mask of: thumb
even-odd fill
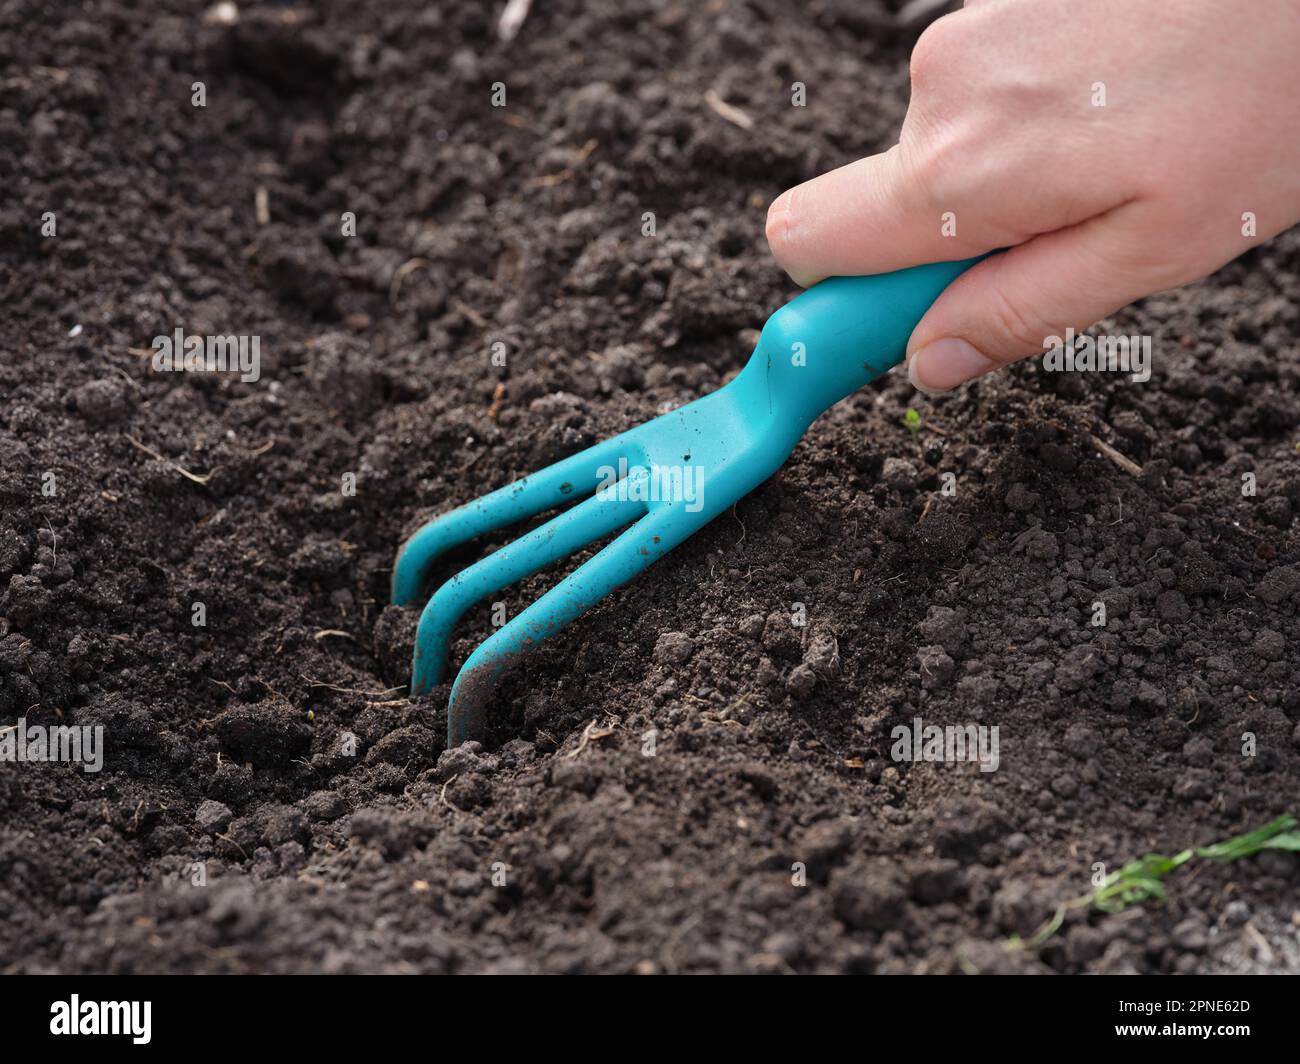
[[[925,393],[943,392],[1029,355],[1042,353],[1048,336],[1063,335],[1067,327],[1081,331],[1136,299],[1162,287],[1145,268],[1135,267],[1136,256],[1124,250],[1133,243],[1131,226],[1124,207],[1072,227],[1042,235],[977,264],[949,286],[915,328],[908,345],[908,373],[911,383]]]
[[[921,263],[958,259],[978,254],[999,244],[998,234],[976,232],[973,225],[962,227],[960,239],[945,235],[943,211],[926,192],[930,184],[919,177],[902,148],[897,145],[883,153],[855,161],[786,191],[770,205],[765,232],[774,257],[798,285],[807,287],[828,276],[882,273]]]

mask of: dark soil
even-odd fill
[[[896,375],[844,402],[815,425],[780,475],[525,661],[494,699],[487,742],[444,753],[447,687],[413,703],[404,698],[414,613],[385,606],[394,549],[422,520],[723,383],[742,366],[763,319],[792,293],[762,240],[765,206],[786,186],[891,143],[905,110],[911,41],[881,0],[539,3],[511,45],[495,39],[496,3],[242,4],[237,26],[205,24],[202,2],[5,4],[0,23],[0,722],[102,724],[109,746],[100,775],[69,765],[0,764],[0,968],[11,971],[1297,971],[1297,855],[1273,853],[1172,877],[1167,901],[1108,917],[1080,912],[1037,954],[1002,949],[1088,887],[1094,865],[1216,840],[1300,809],[1300,545],[1293,514],[1300,508],[1300,233],[1288,233],[1197,286],[1144,301],[1101,328],[1154,336],[1153,380],[1046,373],[1029,363],[931,405]],[[155,372],[141,352],[173,329],[261,336],[262,378]],[[1001,769],[890,760],[890,728],[919,716],[927,723],[998,725]],[[468,616],[452,649],[457,663],[493,629],[487,603]],[[753,118],[747,131],[705,105],[708,89]],[[512,614],[556,579],[551,572],[510,591]],[[1093,435],[1142,466],[1135,476],[1100,454]],[[509,536],[446,558],[442,578]],[[790,106],[791,82],[807,83],[808,107]]]

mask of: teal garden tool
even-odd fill
[[[393,574],[392,601],[399,606],[422,601],[434,562],[444,552],[478,536],[564,504],[576,504],[445,582],[426,603],[418,627],[410,688],[412,697],[429,692],[445,678],[452,628],[469,606],[610,534],[623,530],[600,551],[485,640],[467,659],[454,682],[449,703],[448,747],[482,735],[491,692],[509,664],[655,562],[778,470],[812,422],[826,409],[902,362],[910,333],[947,285],[979,259],[925,265],[882,275],[828,278],[797,296],[769,317],[745,369],[721,389],[585,450],[430,521],[401,547]]]

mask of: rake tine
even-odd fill
[[[617,498],[603,498],[597,494],[505,546],[445,582],[424,607],[417,631],[411,688],[412,696],[425,694],[443,681],[451,636],[456,622],[470,606],[487,596],[530,575],[628,524],[646,512],[644,504]]]
[[[628,455],[624,436],[616,436],[492,492],[427,523],[405,543],[395,564],[392,580],[392,602],[397,605],[409,605],[419,600],[434,562],[443,553],[471,539],[591,493],[598,485],[597,471],[603,466],[617,464],[619,458]]]
[[[631,580],[688,537],[708,519],[703,515],[685,515],[676,507],[656,510],[641,519],[486,640],[467,659],[454,683],[449,706],[448,749],[472,738],[480,738],[484,730],[486,708],[502,672],[534,644],[564,627],[616,588]]]

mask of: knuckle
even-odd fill
[[[954,62],[958,50],[955,27],[959,29],[957,20],[952,14],[941,18],[930,24],[920,36],[913,48],[909,64],[909,69],[914,93],[932,85]]]
[[[1003,342],[997,350],[985,352],[999,362],[1013,361],[1029,353],[1042,351],[1045,339],[1054,331],[1044,320],[1021,301],[1008,295],[1001,286],[993,284],[989,292],[989,312],[992,325]]]
[[[951,137],[940,135],[929,135],[922,142],[913,144],[908,154],[908,168],[917,187],[936,208],[948,209],[959,196],[958,183],[964,172],[961,147]]]
[[[1130,226],[1110,240],[1105,247],[1100,267],[1117,276],[1141,278],[1146,292],[1163,291],[1186,283],[1196,278],[1197,271],[1188,268],[1188,262],[1196,259],[1197,240],[1194,236],[1183,243],[1178,253],[1170,253],[1168,241],[1162,238],[1165,233],[1195,233],[1194,220],[1179,210],[1153,205],[1146,210],[1140,224]]]

